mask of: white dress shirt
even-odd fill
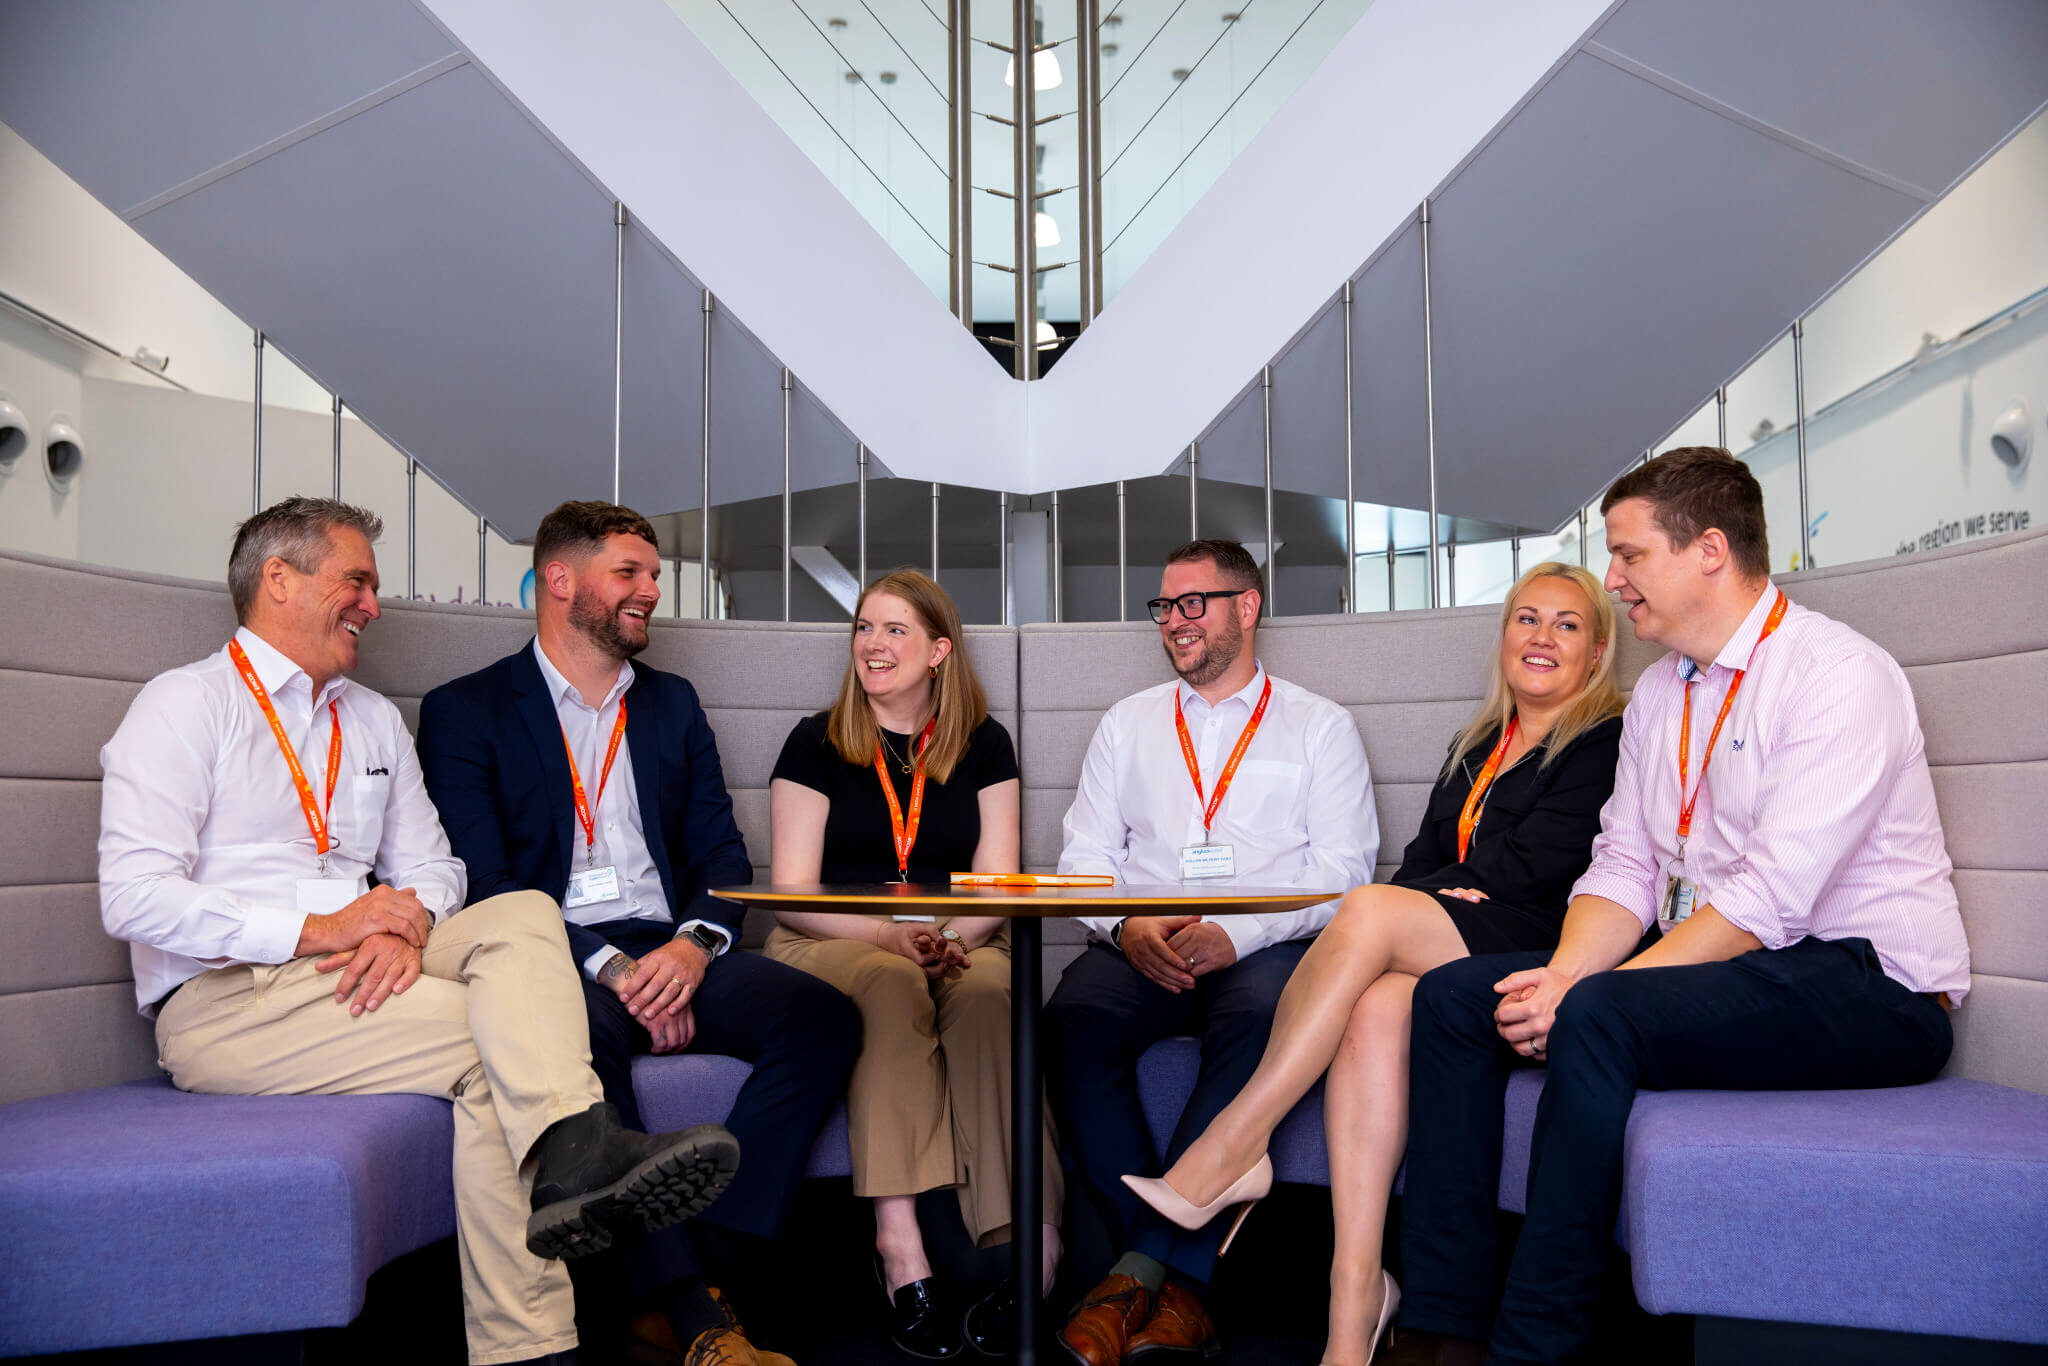
[[[159,676],[144,687],[99,757],[104,771],[98,881],[103,922],[111,936],[130,942],[138,1006],[147,1015],[170,990],[205,971],[238,963],[277,964],[292,959],[308,913],[298,909],[297,882],[320,877],[317,852],[295,784],[268,722],[226,649]],[[296,751],[316,801],[324,801],[332,726],[328,702],[337,702],[342,745],[329,825],[328,877],[351,883],[359,896],[371,871],[385,885],[413,888],[437,923],[462,906],[467,884],[423,784],[412,740],[396,707],[381,695],[337,676],[314,698],[306,672],[245,627],[235,633]]]
[[[1687,681],[1694,680],[1687,790],[1700,786],[1684,860],[1699,900],[1773,950],[1810,937],[1870,940],[1887,974],[1916,993],[1945,992],[1958,1004],[1970,988],[1969,959],[1914,699],[1901,669],[1885,651],[1842,623],[1791,604],[1775,633],[1757,644],[1780,590],[1766,590],[1720,653],[1707,666],[1670,652],[1641,675],[1626,710],[1614,791],[1604,810],[1589,869],[1572,895],[1599,895],[1629,908],[1647,928],[1655,921],[1667,865],[1676,852],[1681,797],[1678,752]],[[1737,670],[1748,669],[1700,784],[1713,725]]]
[[[595,847],[587,847],[581,821],[575,821],[571,873],[590,867],[617,869],[620,895],[616,899],[563,909],[568,921],[583,926],[641,918],[667,926],[674,920],[646,836],[633,773],[629,739],[623,736],[602,795],[598,790],[604,760],[622,699],[637,677],[630,662],[623,662],[613,685],[598,707],[591,707],[553,664],[536,636],[532,648],[592,808]],[[581,967],[590,978],[618,951],[608,946],[588,956]],[[720,953],[731,946],[725,928],[701,919],[679,925],[678,931],[701,926],[716,934],[721,943]]]
[[[1093,737],[1064,827],[1061,873],[1108,873],[1133,886],[1180,884],[1180,850],[1204,840],[1203,809],[1269,678],[1261,663],[1246,688],[1212,705],[1180,680],[1143,691],[1110,707]],[[1274,679],[1271,701],[1222,801],[1208,838],[1233,847],[1235,877],[1187,884],[1194,890],[1231,886],[1350,888],[1371,881],[1380,838],[1367,759],[1353,720],[1339,705],[1285,681]],[[1218,916],[1241,961],[1263,947],[1313,935],[1329,922],[1337,903],[1327,902],[1285,914]],[[1178,693],[1204,785],[1199,799],[1187,769],[1173,720]],[[1094,937],[1108,939],[1116,918],[1080,918]]]

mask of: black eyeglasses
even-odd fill
[[[1177,606],[1184,619],[1192,621],[1203,618],[1208,600],[1234,597],[1251,590],[1213,590],[1205,592],[1192,592],[1176,598],[1163,598],[1151,600],[1146,604],[1154,624],[1165,624],[1170,618],[1173,609]]]

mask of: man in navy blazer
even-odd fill
[[[467,865],[470,904],[511,890],[544,890],[563,907],[571,953],[583,976],[593,1067],[626,1125],[641,1128],[630,1072],[633,1054],[691,1051],[732,1055],[754,1064],[725,1124],[741,1142],[742,1169],[724,1195],[689,1227],[665,1230],[632,1244],[627,1272],[587,1269],[577,1280],[583,1298],[621,1283],[666,1317],[675,1342],[639,1325],[634,1331],[680,1353],[708,1337],[718,1360],[757,1361],[734,1319],[710,1295],[699,1260],[724,1276],[758,1264],[789,1210],[816,1133],[839,1097],[859,1051],[860,1016],[844,995],[809,974],[737,949],[744,907],[712,896],[709,889],[750,883],[752,867],[724,785],[714,734],[688,680],[629,662],[646,646],[661,564],[653,529],[639,513],[604,502],[570,502],[544,519],[534,541],[538,636],[514,655],[432,691],[423,701],[416,742],[425,781],[457,856]]]

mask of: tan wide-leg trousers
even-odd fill
[[[866,1198],[905,1195],[950,1186],[957,1187],[964,1223],[978,1247],[1008,1241],[1011,1221],[1011,1105],[1010,958],[1006,931],[970,954],[970,967],[951,980],[932,981],[911,961],[866,942],[843,939],[818,940],[779,926],[764,945],[766,955],[817,976],[851,997],[862,1015],[865,1043],[850,1080],[847,1099],[855,1194]],[[1064,1180],[1049,1116],[1043,1142],[1043,1222],[1060,1223]]]
[[[316,958],[213,970],[184,984],[156,1022],[160,1063],[182,1090],[231,1094],[351,1094],[405,1092],[452,1098],[454,1105],[453,1171],[470,1362],[493,1364],[575,1347],[573,1291],[563,1264],[530,1255],[523,1242],[531,1179],[525,1156],[546,1127],[604,1100],[591,1066],[583,992],[568,951],[561,910],[542,892],[521,892],[491,898],[450,917],[431,932],[418,981],[357,1018],[333,998],[339,974],[315,971]]]

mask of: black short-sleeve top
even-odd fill
[[[846,763],[830,742],[826,712],[801,719],[787,738],[771,778],[789,780],[827,795],[830,803],[822,855],[821,882],[882,882],[898,878],[891,818],[873,763]],[[909,875],[912,882],[944,882],[951,872],[970,870],[981,833],[979,794],[985,788],[1020,776],[1013,746],[1005,726],[988,716],[972,734],[966,752],[944,784],[927,779],[917,839],[910,858]],[[908,817],[914,775],[884,756],[903,816]],[[914,755],[919,737],[884,730],[885,746],[899,756]]]

